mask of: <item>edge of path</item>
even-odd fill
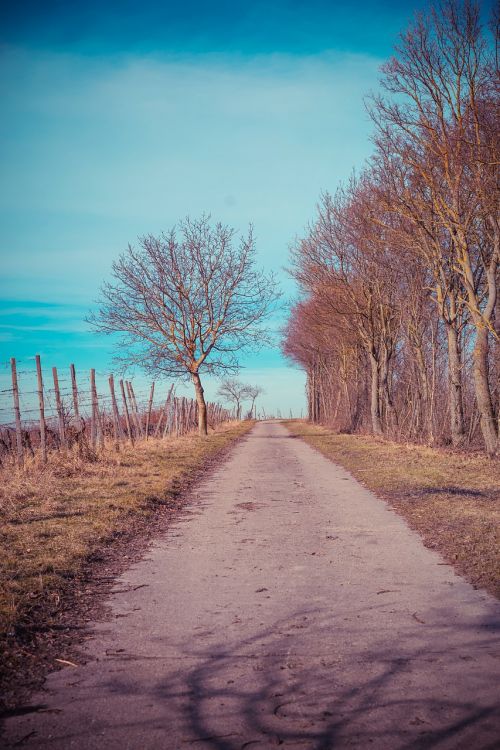
[[[73,579],[61,598],[59,615],[56,622],[49,625],[42,623],[43,632],[39,634],[35,642],[25,647],[23,653],[31,660],[29,672],[21,677],[7,674],[0,686],[0,738],[5,718],[24,713],[32,693],[41,688],[48,673],[64,667],[58,660],[77,661],[81,652],[81,645],[92,635],[88,624],[97,620],[105,621],[109,616],[106,601],[118,577],[128,568],[143,557],[157,536],[165,532],[172,520],[182,513],[197,485],[216,471],[238,445],[247,438],[255,423],[249,421],[247,428],[202,460],[189,475],[180,477],[173,487],[165,487],[164,502],[158,502],[147,516],[138,513],[132,518],[125,531],[106,541],[93,551],[84,562],[78,576]]]
[[[500,600],[500,547],[498,543],[500,486],[495,480],[500,477],[500,464],[494,465],[484,456],[468,455],[415,445],[402,445],[364,435],[349,435],[338,433],[323,425],[314,425],[304,420],[281,420],[283,425],[293,437],[301,440],[346,471],[361,485],[400,516],[410,528],[418,533],[424,545],[440,554],[444,565],[448,565],[475,588],[483,590]]]

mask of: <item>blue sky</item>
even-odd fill
[[[0,12],[0,91],[3,113],[0,122],[0,251],[2,260],[0,318],[0,361],[6,378],[6,360],[15,355],[28,380],[35,353],[41,353],[44,366],[66,368],[73,361],[80,372],[96,366],[102,378],[111,366],[112,345],[89,331],[84,320],[116,255],[139,235],[167,229],[184,216],[205,212],[243,231],[251,221],[255,226],[260,262],[280,276],[287,299],[295,293],[282,268],[287,264],[288,246],[311,219],[320,190],[331,190],[370,154],[370,128],[362,97],[377,86],[379,65],[390,55],[394,41],[417,7],[395,2],[298,2],[129,2],[91,2],[4,3]],[[299,414],[304,407],[303,375],[289,366],[275,349],[244,358],[241,378],[266,388],[265,409]],[[213,396],[217,383],[208,383],[208,397]]]

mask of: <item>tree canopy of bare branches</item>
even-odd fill
[[[254,414],[254,408],[256,412],[255,402],[258,397],[264,394],[264,390],[262,387],[253,385],[248,385],[246,390],[246,394],[248,399],[251,403],[250,402],[249,414],[251,418]]]
[[[258,268],[255,261],[256,248],[251,229],[238,239],[233,229],[220,223],[212,225],[208,216],[195,220],[188,218],[169,231],[158,236],[148,235],[140,238],[138,247],[129,246],[113,265],[111,281],[105,283],[101,290],[98,309],[89,319],[96,331],[119,335],[118,359],[124,366],[137,365],[157,374],[192,379],[196,393],[200,435],[207,435],[207,413],[201,377],[203,373],[215,375],[236,372],[238,365],[238,354],[245,350],[259,348],[267,339],[266,320],[278,296],[277,285],[273,276]]]
[[[248,384],[242,382],[236,378],[226,378],[221,381],[218,391],[218,395],[227,402],[234,404],[237,417],[239,420],[241,417],[242,403],[247,400],[251,400],[251,406],[248,412],[252,415],[255,401],[264,391],[261,387]]]
[[[495,456],[499,443],[499,305],[500,231],[498,22],[492,24],[492,36],[481,25],[479,4],[465,0],[448,0],[418,16],[402,36],[394,56],[382,67],[384,94],[371,99],[370,110],[375,126],[375,152],[359,177],[339,189],[334,196],[322,195],[317,214],[306,236],[292,249],[292,271],[304,297],[293,309],[283,343],[284,352],[305,367],[308,377],[309,412],[312,419],[336,422],[346,430],[368,425],[359,404],[368,406],[371,431],[377,435],[413,437],[430,442],[449,439],[456,448],[472,441],[479,427],[487,454]]]

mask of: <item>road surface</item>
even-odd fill
[[[110,600],[111,618],[94,624],[86,649],[86,664],[53,673],[31,703],[39,709],[7,721],[7,741],[23,748],[126,750],[198,749],[239,750],[277,747],[322,750],[333,748],[460,748],[475,750],[499,747],[500,603],[462,580],[389,508],[337,466],[275,423],[259,423],[215,472],[192,491],[186,510],[154,543],[145,557],[118,579]]]

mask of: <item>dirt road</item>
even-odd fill
[[[51,674],[44,691],[32,699],[39,710],[8,720],[7,739],[21,748],[153,750],[190,747],[232,750],[284,747],[324,750],[331,748],[465,748],[473,750],[499,747],[500,603],[461,580],[393,512],[339,468],[275,423],[261,423],[235,448],[223,465],[194,491],[186,512],[152,547],[145,558],[117,580],[108,621],[95,624],[86,649],[88,663]]]

